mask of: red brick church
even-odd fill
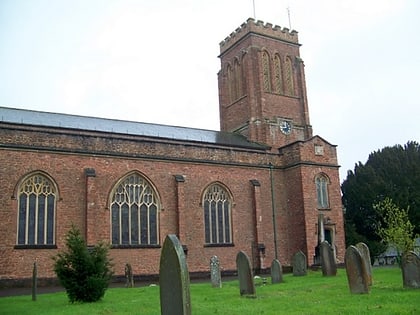
[[[190,272],[208,272],[211,257],[216,254],[224,271],[236,270],[235,258],[240,249],[248,254],[256,270],[269,268],[272,260],[277,257],[283,266],[290,266],[293,254],[301,250],[307,256],[309,266],[314,263],[320,233],[334,246],[337,262],[343,262],[345,247],[342,209],[336,147],[319,136],[313,136],[309,118],[303,61],[300,57],[297,32],[249,19],[220,43],[219,97],[220,131],[215,131],[0,107],[0,285],[30,278],[36,260],[39,278],[54,278],[52,256],[64,249],[65,235],[73,223],[83,232],[89,246],[102,240],[109,241],[116,275],[123,275],[125,264],[131,263],[134,275],[158,275],[161,246],[167,234],[176,234],[184,246]],[[319,214],[323,214],[323,225],[318,222]]]

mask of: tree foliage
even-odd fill
[[[395,205],[390,198],[386,198],[383,200],[372,206],[383,220],[383,224],[379,225],[377,233],[383,240],[385,244],[392,246],[396,249],[399,259],[403,253],[414,250],[415,238],[414,231],[414,227],[411,223],[408,215],[409,209],[402,209]]]
[[[66,242],[67,250],[58,254],[54,259],[55,260],[54,269],[60,282],[65,289],[71,303],[76,302],[94,302],[100,300],[104,295],[112,275],[112,268],[110,259],[108,257],[108,246],[103,243],[96,244],[92,249],[88,249],[84,240],[79,230],[73,225],[66,236]]]
[[[409,220],[415,227],[414,233],[420,233],[420,145],[414,141],[410,141],[405,146],[397,145],[381,149],[370,154],[365,165],[360,162],[355,165],[354,171],[349,171],[341,187],[343,204],[346,210],[345,218],[346,238],[347,246],[363,240],[370,248],[372,255],[379,255],[384,249],[380,237],[376,232],[382,219],[372,206],[389,196],[398,207],[405,209],[410,208]]]

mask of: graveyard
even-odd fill
[[[0,298],[0,309],[2,314],[138,314],[186,315],[197,314],[372,314],[378,313],[395,314],[416,314],[420,312],[420,307],[417,302],[420,285],[419,258],[413,251],[403,255],[401,266],[372,268],[368,247],[363,242],[347,248],[345,258],[345,268],[337,268],[336,263],[332,260],[333,252],[328,242],[322,242],[320,247],[321,257],[321,266],[309,268],[306,257],[300,250],[293,257],[292,272],[284,275],[280,260],[273,260],[269,274],[254,275],[248,254],[240,250],[236,257],[237,275],[224,280],[221,275],[221,262],[217,256],[212,256],[209,261],[209,279],[202,279],[191,284],[186,259],[181,243],[175,235],[167,235],[163,246],[160,261],[159,282],[150,284],[140,283],[136,286],[132,277],[131,266],[127,263],[126,270],[127,283],[125,287],[113,288],[108,289],[105,296],[95,303],[86,303],[76,302],[64,293],[37,294],[35,263],[31,299],[28,295]]]
[[[345,268],[338,268],[336,277],[324,277],[321,270],[308,270],[306,276],[295,276],[291,273],[283,274],[283,282],[273,284],[269,276],[265,285],[261,279],[255,279],[256,298],[249,298],[240,295],[238,279],[222,279],[222,287],[213,287],[209,278],[199,282],[193,281],[190,285],[192,314],[242,314],[392,314],[416,314],[420,313],[419,296],[420,290],[403,287],[401,269],[396,266],[391,267],[376,267],[372,269],[373,281],[369,294],[351,294],[348,285]],[[69,304],[65,292],[38,294],[37,301],[32,301],[30,295],[7,297],[0,298],[0,306],[1,314],[136,314],[154,315],[160,314],[160,300],[159,285],[146,285],[136,282],[134,288],[112,288],[108,289],[103,300],[95,303],[83,303]]]

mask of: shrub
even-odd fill
[[[67,251],[58,253],[53,259],[55,260],[54,266],[54,270],[61,284],[65,289],[68,297],[71,303],[76,302],[94,302],[100,300],[104,295],[112,275],[112,267],[110,259],[108,257],[108,247],[105,243],[101,242],[90,249],[87,248],[86,243],[78,229],[73,225],[66,236],[66,243]]]

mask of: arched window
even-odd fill
[[[283,94],[284,93],[283,88],[283,82],[282,73],[281,60],[279,55],[277,53],[274,58],[274,62],[275,88],[275,93],[279,94]]]
[[[235,95],[235,99],[236,99],[240,98],[243,94],[242,87],[242,70],[238,60],[236,59],[235,58],[234,64],[235,82],[235,91],[236,91]]]
[[[318,209],[328,209],[329,207],[328,188],[329,180],[325,175],[321,174],[317,176],[316,176],[315,180],[317,197],[317,205]]]
[[[57,189],[53,182],[43,174],[34,174],[23,180],[18,189],[18,226],[17,245],[55,245],[55,217],[57,194]]]
[[[157,245],[159,241],[158,238],[158,212],[159,202],[156,192],[146,179],[136,173],[131,173],[120,181],[113,190],[111,197],[110,209],[111,215],[111,225],[112,245]]]
[[[294,82],[293,71],[292,62],[290,58],[291,57],[287,57],[285,61],[285,78],[286,94],[289,95],[294,95]]]
[[[267,52],[265,50],[262,54],[262,59],[263,79],[263,88],[265,92],[269,92],[271,91],[270,66],[269,56]]]
[[[234,76],[232,68],[230,64],[227,67],[227,78],[228,92],[229,102],[233,102],[235,99],[235,91],[234,80]]]
[[[226,189],[219,184],[213,184],[207,188],[204,194],[203,201],[204,214],[205,234],[205,243],[209,245],[212,244],[232,244],[231,211],[231,204],[232,204],[230,196]]]

